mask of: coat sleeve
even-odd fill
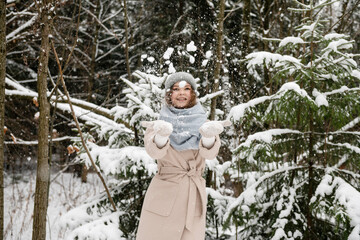
[[[155,159],[159,159],[165,156],[170,145],[170,141],[167,142],[166,145],[161,148],[158,147],[154,141],[155,134],[153,129],[152,127],[148,127],[145,133],[144,140],[145,149],[149,156]]]
[[[202,143],[202,139],[200,140],[199,147],[199,154],[206,159],[212,160],[213,159],[217,156],[220,148],[221,142],[221,141],[218,134],[215,137],[215,141],[214,145],[210,148],[209,149],[203,146]]]

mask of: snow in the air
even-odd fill
[[[174,48],[171,48],[171,47],[167,49],[163,56],[163,58],[167,60],[170,59],[171,56],[174,51]]]
[[[173,63],[170,63],[168,71],[169,74],[177,72],[176,71],[176,70],[174,66],[173,67]]]
[[[184,81],[180,81],[179,84],[180,89],[181,88],[184,88],[187,83],[187,82],[183,80]]]
[[[194,57],[190,55],[189,58],[190,63],[193,64],[195,62],[195,58]]]
[[[186,48],[188,52],[193,52],[197,50],[197,48],[194,43],[194,41],[192,41],[188,44],[187,44]]]
[[[155,58],[151,56],[147,58],[148,61],[152,63],[155,61]]]

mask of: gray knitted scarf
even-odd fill
[[[190,108],[180,109],[170,106],[164,105],[160,112],[160,119],[168,122],[173,125],[173,131],[169,138],[170,138],[170,143],[173,148],[179,151],[182,151],[192,149],[199,149],[199,142],[201,137],[199,131],[200,126],[205,123],[207,119],[206,114],[202,106],[198,102],[196,105]]]

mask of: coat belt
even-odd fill
[[[160,167],[158,174],[162,175],[163,174],[173,174],[187,176],[191,179],[189,187],[189,191],[188,204],[186,218],[186,222],[185,226],[190,232],[193,224],[194,216],[196,205],[197,192],[198,190],[201,200],[202,206],[201,213],[201,217],[205,213],[206,203],[205,195],[201,194],[202,184],[200,180],[202,176],[202,171],[197,169],[196,170],[196,165],[195,161],[189,161],[190,168],[187,171],[186,169],[169,166]]]

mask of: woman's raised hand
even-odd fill
[[[173,130],[172,124],[163,120],[156,120],[154,121],[142,121],[141,124],[144,127],[149,128],[147,127],[152,127],[154,131],[154,134],[159,135],[165,137],[169,137]]]
[[[199,131],[202,136],[206,138],[211,138],[223,132],[224,128],[231,125],[231,122],[227,120],[223,121],[210,121],[206,122],[200,127]]]
[[[156,120],[154,121],[142,121],[141,124],[144,127],[148,128],[152,128],[154,132],[154,138],[153,138],[156,145],[160,148],[164,147],[167,144],[169,137],[171,134],[173,130],[173,128],[172,124],[163,120]]]

